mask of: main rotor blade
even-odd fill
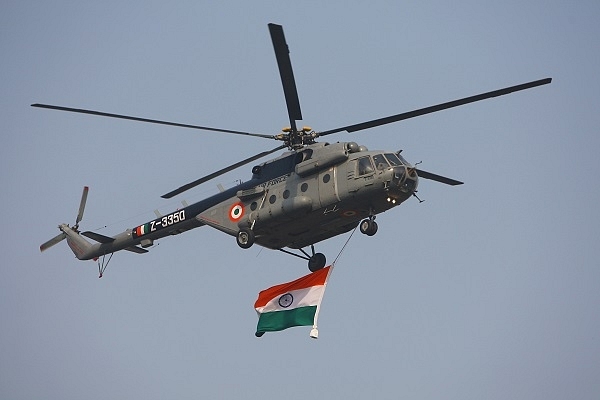
[[[460,185],[464,183],[460,181],[459,181],[449,178],[418,169],[416,169],[417,173],[417,175],[421,178],[432,180],[449,185],[455,186],[456,185]]]
[[[282,26],[270,23],[268,25],[273,45],[283,87],[292,132],[297,132],[296,124],[295,120],[302,120],[302,116],[300,108],[299,100],[294,77],[289,54],[289,49],[285,39]]]
[[[263,157],[274,152],[282,149],[288,147],[285,145],[281,145],[269,151],[262,152],[249,158],[245,159],[201,178],[180,187],[179,188],[161,196],[163,198],[168,199],[173,197],[196,186],[221,175],[225,173],[233,170],[239,167]]]
[[[510,93],[527,89],[551,83],[552,78],[547,78],[538,80],[480,94],[419,109],[391,116],[356,124],[330,130],[319,133],[319,137],[343,131],[352,132],[363,130],[427,114],[451,108],[494,97],[505,95]]]
[[[60,234],[51,239],[44,243],[40,246],[40,251],[42,252],[60,242],[66,238],[66,234],[62,232]]]
[[[76,220],[75,226],[78,226],[79,222],[82,220],[85,207],[87,199],[89,188],[88,186],[84,186],[82,195],[79,208],[78,214]]]
[[[36,103],[31,105],[33,107],[64,111],[78,113],[114,118],[165,125],[202,130],[226,133],[250,136],[272,139],[274,139],[274,135],[269,135],[239,131],[223,129],[187,124],[151,119],[139,117],[116,114],[90,110],[43,104]]]

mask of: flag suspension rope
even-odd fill
[[[322,300],[327,282],[336,262],[346,247],[355,230],[354,230],[342,248],[332,265],[326,267],[299,278],[293,281],[273,286],[260,292],[254,306],[259,318],[255,335],[259,338],[266,332],[283,330],[295,326],[313,326],[309,337],[317,339],[318,335],[317,321]]]
[[[321,302],[324,295],[324,288],[315,313],[313,325],[310,333],[310,337],[314,339],[318,339],[318,326],[317,322],[319,314]],[[356,230],[358,226],[354,228],[338,254],[331,265],[325,285],[326,286],[328,279],[332,272],[337,261],[345,249]]]

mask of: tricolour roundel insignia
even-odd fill
[[[230,209],[229,210],[229,218],[232,222],[236,222],[239,221],[244,214],[244,207],[242,203],[237,203],[233,205],[232,205]]]

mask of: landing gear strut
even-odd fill
[[[322,253],[315,253],[314,245],[311,245],[312,255],[310,255],[302,249],[298,249],[304,254],[304,256],[294,253],[284,249],[279,249],[279,251],[283,252],[290,255],[304,259],[308,261],[308,267],[311,272],[314,272],[323,268],[326,264],[326,256]]]

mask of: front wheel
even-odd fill
[[[254,232],[248,229],[243,229],[238,232],[236,239],[237,239],[237,243],[241,248],[245,249],[249,248],[254,244],[255,240],[255,237]]]

